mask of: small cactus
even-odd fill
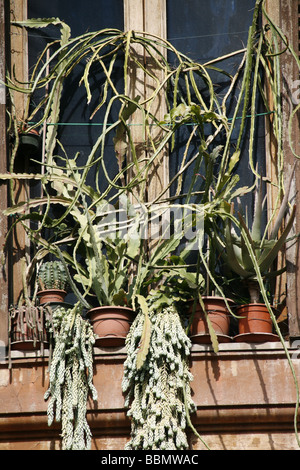
[[[64,266],[61,261],[49,261],[42,264],[38,272],[38,278],[39,286],[40,290],[56,289],[65,290],[67,289],[68,280],[67,279],[67,274]]]

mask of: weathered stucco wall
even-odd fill
[[[193,396],[198,411],[193,416],[193,423],[199,433],[212,449],[253,450],[261,449],[276,450],[287,450],[298,449],[293,426],[296,395],[293,378],[281,345],[277,343],[267,343],[263,345],[220,345],[219,355],[212,353],[209,347],[194,345],[191,359],[191,370],[194,376],[192,384]],[[47,404],[44,400],[44,395],[48,382],[47,360],[37,357],[35,353],[20,354],[15,351],[10,371],[5,361],[0,364],[0,449],[59,449],[60,445],[59,435],[60,429],[59,423],[49,428],[47,424]],[[95,364],[94,383],[98,391],[98,403],[89,403],[89,421],[93,436],[93,449],[119,450],[124,448],[130,432],[130,423],[124,408],[124,398],[121,391],[121,384],[125,351],[122,349],[113,351],[96,351]],[[300,364],[297,350],[291,350],[292,359],[298,377],[300,377]],[[191,447],[196,450],[205,448],[202,443],[191,433],[190,437]]]

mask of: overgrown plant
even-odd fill
[[[159,201],[169,206],[179,197],[183,208],[191,208],[194,201],[201,206],[205,224],[196,237],[201,261],[209,274],[210,281],[217,290],[221,289],[203,251],[203,241],[207,234],[207,228],[217,226],[220,221],[235,221],[226,206],[244,192],[251,191],[252,183],[246,188],[238,188],[239,178],[235,171],[245,154],[242,152],[247,122],[251,122],[248,155],[253,178],[257,177],[254,148],[258,93],[265,104],[265,114],[272,116],[270,123],[277,148],[278,207],[284,190],[283,177],[282,113],[280,99],[280,40],[299,65],[299,59],[280,30],[266,15],[263,0],[257,0],[246,48],[200,65],[177,50],[165,39],[143,32],[107,29],[71,38],[69,28],[58,19],[42,20],[30,20],[19,25],[31,27],[45,27],[48,23],[61,26],[62,38],[48,45],[38,61],[29,83],[25,87],[9,78],[8,86],[12,91],[26,93],[30,102],[34,102],[36,91],[46,91],[26,118],[33,126],[52,125],[47,134],[44,166],[41,174],[14,174],[10,165],[10,173],[0,175],[2,180],[37,180],[41,186],[41,197],[19,201],[5,212],[14,217],[11,228],[20,222],[32,241],[35,249],[34,261],[50,252],[74,268],[77,275],[75,279],[83,289],[77,295],[83,305],[88,306],[87,298],[92,291],[102,301],[121,292],[124,286],[120,279],[130,267],[133,281],[131,292],[143,308],[135,324],[139,331],[130,333],[146,340],[146,347],[139,347],[139,366],[135,371],[128,362],[131,375],[141,379],[143,370],[150,380],[159,379],[150,375],[147,365],[155,366],[157,358],[151,358],[150,351],[154,353],[156,337],[152,330],[160,319],[160,313],[152,312],[150,320],[140,289],[150,283],[148,275],[163,267],[165,275],[184,274],[184,269],[175,263],[166,269],[164,263],[178,250],[179,242],[175,236],[161,242],[152,252],[139,241],[140,257],[124,251],[123,240],[103,236],[95,229],[103,216],[105,204],[117,206],[116,202],[125,195],[133,202],[151,212],[151,205]],[[93,100],[92,119],[101,109],[104,113],[100,132],[88,156],[79,165],[77,156],[67,157],[56,133],[62,94],[66,79],[77,66],[82,66],[79,82],[85,88],[88,106]],[[147,199],[146,183],[153,173],[162,150],[169,144],[172,150],[176,147],[177,132],[183,125],[188,131],[188,136],[183,145],[183,157],[176,175],[151,201]],[[146,99],[129,95],[129,74],[132,64],[153,82],[152,95]],[[255,248],[242,224],[243,242],[248,250],[263,297],[267,297],[260,266],[255,255]],[[134,112],[139,112],[145,136],[143,147],[146,153],[139,154],[139,147],[135,146],[130,120]],[[106,263],[105,253],[115,260],[119,249],[121,254],[119,291],[110,292],[108,287],[115,281],[112,263]],[[107,166],[107,141],[113,135],[118,171],[110,177]],[[168,113],[160,123],[151,111],[156,99],[164,90]],[[220,98],[215,92],[211,71],[229,79],[229,85],[224,96]],[[143,64],[134,50],[137,44],[154,60],[159,73],[155,74]],[[232,76],[217,66],[230,57],[240,57],[239,65]],[[99,67],[104,75],[101,84],[102,95],[97,95],[91,84],[93,77],[93,66]],[[134,423],[139,438],[134,445],[148,446],[142,437],[142,421],[137,413]],[[272,109],[260,80],[263,73],[272,95]],[[192,173],[191,182],[186,194],[181,190],[188,171]],[[259,18],[263,12],[271,29],[261,28]],[[288,353],[285,347],[297,389],[297,404],[299,399],[297,380]],[[182,385],[174,392],[177,400],[186,388]],[[114,82],[114,75],[122,78],[122,90]],[[50,210],[58,206],[61,211],[54,219]],[[154,128],[160,128],[160,137],[151,133]],[[167,196],[170,187],[174,188],[174,197]],[[111,123],[112,110],[119,116]],[[195,263],[191,263],[187,270],[195,271]],[[168,53],[173,58],[171,66],[167,59]],[[53,235],[45,239],[45,229]],[[133,414],[137,409],[137,402],[133,401]],[[27,225],[28,218],[38,226]],[[184,439],[180,433],[179,445],[183,445]],[[170,433],[170,438],[177,433],[174,427]],[[117,68],[120,57],[124,67]],[[32,270],[27,269],[29,283]],[[184,375],[188,388],[189,375]],[[56,150],[64,155],[59,157],[55,155]],[[71,217],[73,224],[65,224]],[[289,119],[296,117],[294,110]],[[104,183],[104,189],[100,189],[100,182]],[[239,137],[234,141],[233,132]],[[144,392],[137,387],[136,393]],[[187,418],[182,411],[180,417]]]
[[[264,206],[263,202],[261,181],[256,185],[256,193],[252,226],[250,228],[244,215],[239,211],[236,219],[233,205],[227,205],[231,215],[224,220],[225,229],[218,238],[218,246],[221,254],[227,267],[241,278],[247,286],[249,297],[251,303],[259,303],[261,295],[261,288],[258,282],[256,268],[258,265],[261,276],[267,280],[273,279],[282,273],[285,268],[278,270],[274,264],[280,251],[283,247],[292,228],[296,213],[296,206],[292,207],[291,212],[287,221],[282,228],[283,221],[289,210],[289,204],[290,188],[287,189],[277,216],[273,222],[273,228],[268,236],[268,231],[264,228],[262,223]],[[250,255],[246,239],[250,245],[255,255],[255,263]],[[278,232],[282,229],[282,233]]]
[[[93,384],[93,347],[95,338],[92,327],[89,322],[83,319],[81,309],[76,305],[73,309],[57,308],[53,314],[53,321],[48,327],[54,336],[55,345],[49,373],[49,387],[45,394],[45,400],[49,400],[47,412],[48,418],[48,425],[51,426],[54,421],[61,422],[62,430],[62,450],[89,450],[91,446],[91,440],[92,436],[87,419],[87,401],[90,393],[93,400],[97,401],[97,392]]]
[[[173,304],[156,309],[150,307],[148,328],[152,327],[149,339],[149,349],[143,362],[138,362],[139,356],[138,352],[142,342],[145,341],[144,328],[145,316],[142,311],[134,321],[126,341],[127,351],[127,356],[124,366],[124,375],[122,385],[123,392],[126,393],[126,404],[129,408],[128,415],[131,419],[131,439],[126,446],[126,450],[187,450],[189,446],[186,432],[188,427],[191,423],[190,414],[196,410],[191,395],[190,383],[193,378],[189,370],[190,341],[185,332],[179,313]]]
[[[193,61],[175,49],[169,42],[155,36],[114,30],[106,30],[85,34],[76,38],[70,38],[68,27],[57,19],[44,20],[30,20],[19,25],[30,27],[45,27],[48,23],[61,26],[62,39],[48,45],[38,61],[28,86],[22,88],[10,79],[8,85],[14,92],[23,92],[33,99],[38,89],[50,89],[33,109],[28,121],[37,120],[35,124],[56,128],[64,81],[83,58],[86,66],[79,82],[85,86],[88,104],[92,97],[92,89],[89,82],[93,64],[100,66],[104,75],[104,94],[91,116],[106,106],[102,130],[83,166],[78,165],[76,158],[57,159],[53,157],[53,137],[45,142],[45,174],[27,175],[2,175],[3,178],[12,180],[16,178],[41,181],[42,197],[21,201],[6,212],[17,217],[16,223],[21,223],[39,250],[57,253],[56,246],[71,242],[76,247],[71,260],[66,249],[63,254],[67,263],[71,261],[80,269],[78,275],[89,289],[91,278],[77,264],[76,251],[80,244],[74,244],[74,230],[66,231],[64,222],[70,213],[79,225],[80,239],[85,243],[90,236],[89,250],[100,253],[93,238],[92,226],[96,220],[99,209],[105,202],[109,204],[126,194],[132,196],[134,201],[147,207],[165,197],[170,186],[177,182],[176,194],[180,196],[183,177],[186,171],[194,166],[194,175],[187,199],[188,203],[195,190],[195,176],[203,160],[209,161],[208,145],[213,145],[219,135],[229,135],[230,128],[226,114],[226,100],[220,105],[209,73],[211,65],[204,66]],[[186,148],[185,157],[177,174],[173,179],[153,201],[145,200],[145,184],[154,167],[161,151],[169,142],[173,144],[177,128],[194,123]],[[155,63],[164,76],[162,82],[154,79],[155,87],[151,98],[144,100],[128,96],[128,72],[129,62],[140,68],[154,80],[153,74],[136,58],[134,50],[135,44],[140,44],[151,57],[155,57]],[[134,144],[129,119],[136,110],[140,112],[146,134],[147,158],[140,157]],[[151,106],[163,88],[167,88],[169,98],[168,107],[170,112],[165,121],[159,123],[151,113]],[[114,144],[119,171],[112,180],[108,174],[105,158],[105,144],[110,134],[114,134]],[[212,208],[208,202],[207,212],[212,212],[225,197],[226,188],[230,181],[230,175],[239,152],[235,152],[229,166],[230,172],[224,173],[215,195]],[[123,76],[124,89],[119,93],[112,80],[112,73],[120,54],[124,59]],[[186,158],[193,138],[200,139],[199,151],[191,158]],[[57,220],[49,216],[49,211],[55,204],[66,209]],[[119,107],[118,120],[108,126],[110,114],[113,107]],[[43,229],[54,231],[56,241],[49,242],[43,238]],[[161,128],[161,139],[153,140],[151,132],[152,126]],[[27,218],[39,223],[38,230],[32,231],[26,223]],[[176,66],[171,66],[165,57],[166,51],[174,55]],[[99,191],[99,181],[104,177],[107,182],[107,190]],[[88,219],[87,225],[81,209],[87,199],[91,203],[85,207],[85,215]],[[94,187],[87,186],[86,181],[93,172]],[[93,262],[99,275],[101,271],[97,255]],[[211,126],[214,132],[205,138],[206,126]],[[49,184],[57,191],[55,196],[49,194]],[[129,181],[128,172],[134,168],[134,175]],[[205,196],[210,179],[206,178]],[[128,160],[129,149],[133,156]],[[230,150],[227,145],[226,160]],[[219,156],[213,161],[218,165]],[[217,69],[222,76],[223,70]],[[57,46],[53,53],[52,46]],[[205,90],[200,92],[200,86]]]

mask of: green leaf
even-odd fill
[[[150,265],[155,265],[162,261],[176,249],[180,243],[181,240],[179,236],[171,236],[170,238],[163,241],[155,250],[150,260]]]
[[[256,190],[255,195],[255,208],[253,222],[252,227],[251,236],[254,241],[260,241],[261,239],[261,230],[262,208],[262,186],[260,183],[259,186]]]
[[[62,25],[67,26],[66,24],[61,21],[58,17],[54,17],[50,18],[33,18],[22,21],[13,22],[12,24],[19,26],[34,28],[43,28],[48,26],[52,24],[53,25]]]
[[[47,204],[49,202],[48,198],[44,197],[41,197],[18,203],[2,212],[7,216],[11,215],[20,214],[24,213],[30,209],[43,205]],[[51,203],[66,206],[70,205],[70,200],[63,197],[52,197],[51,195]]]
[[[286,190],[285,194],[278,212],[277,218],[274,224],[274,226],[270,235],[270,239],[276,239],[278,235],[279,230],[284,217],[285,216],[288,205],[288,201],[291,187],[293,180],[294,172],[296,167],[296,163],[295,163],[290,176]]]
[[[245,242],[245,238],[246,236],[248,240],[252,247],[253,251],[257,258],[260,254],[259,250],[256,250],[256,246],[260,240],[260,236],[257,240],[253,239],[243,218],[240,212],[238,214],[241,226],[241,240],[242,260],[243,266],[245,270],[254,271],[253,267],[253,263],[251,258],[247,247]],[[260,223],[259,221],[257,229],[260,233]],[[255,229],[254,232],[255,234]]]
[[[236,253],[234,249],[234,245],[233,238],[231,232],[231,224],[228,220],[225,229],[225,243],[227,254],[227,262],[230,268],[231,269],[240,276],[244,278],[248,278],[251,273],[246,271],[239,261]]]
[[[151,333],[151,322],[149,316],[148,308],[146,300],[142,295],[137,295],[137,299],[141,307],[142,311],[144,315],[144,324],[138,351],[137,356],[136,367],[138,371],[143,365],[146,359],[149,349],[150,345]]]
[[[202,309],[204,313],[206,319],[210,337],[212,344],[213,349],[216,354],[218,353],[219,349],[219,344],[217,336],[211,322],[208,314],[205,309],[205,307],[201,296],[199,293],[199,301]]]
[[[258,261],[259,266],[262,273],[268,270],[271,265],[276,258],[280,250],[283,246],[289,233],[292,228],[296,213],[296,206],[294,205],[289,219],[283,232],[281,236],[272,248],[273,249],[269,250],[267,254],[264,252],[261,257]]]
[[[234,152],[230,159],[228,167],[228,172],[230,175],[235,166],[238,162],[240,157],[240,150],[238,150]]]
[[[121,306],[125,305],[126,301],[126,292],[122,288],[119,292],[114,295],[113,296],[112,301],[113,299],[113,305],[117,305]]]
[[[119,171],[122,171],[122,168],[125,156],[127,152],[128,147],[127,136],[127,129],[125,123],[135,111],[137,109],[140,96],[138,96],[132,101],[134,102],[129,102],[121,108],[119,119],[120,119],[120,123],[117,127],[115,136],[113,139],[116,156],[118,161]]]

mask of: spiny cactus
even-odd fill
[[[39,286],[40,290],[55,289],[67,290],[68,279],[66,271],[64,266],[61,261],[49,261],[43,263],[40,268],[38,272],[38,278]]]

